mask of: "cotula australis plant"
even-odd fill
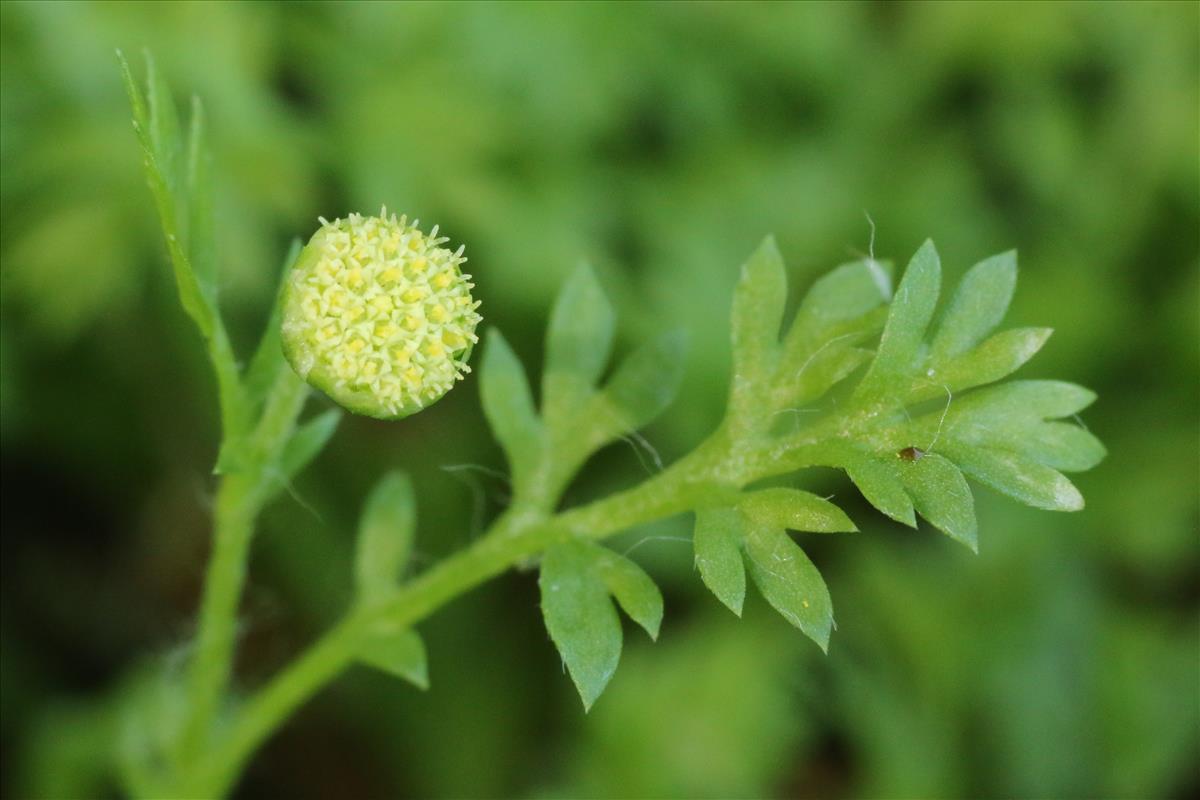
[[[792,533],[854,532],[854,522],[834,503],[798,488],[756,488],[761,482],[817,466],[841,468],[871,505],[892,519],[915,528],[918,516],[974,551],[978,529],[968,477],[1036,508],[1079,511],[1084,499],[1062,472],[1090,469],[1105,456],[1101,443],[1069,418],[1095,400],[1087,389],[1058,381],[1003,380],[1033,356],[1051,333],[1042,327],[996,332],[1016,286],[1016,254],[1004,253],[975,264],[939,311],[940,262],[931,241],[916,251],[894,291],[890,267],[871,258],[842,265],[813,283],[791,321],[784,325],[785,269],[775,242],[768,237],[743,265],[732,305],[733,366],[726,415],[715,431],[691,452],[635,487],[580,506],[561,508],[563,491],[592,453],[649,423],[671,403],[681,375],[684,339],[672,332],[644,344],[606,375],[615,315],[591,272],[581,268],[566,282],[551,312],[538,402],[521,364],[497,329],[487,331],[478,377],[484,414],[508,460],[513,502],[472,545],[409,579],[402,579],[415,537],[415,498],[408,478],[397,472],[383,476],[365,502],[358,533],[354,602],[339,622],[282,671],[249,696],[230,691],[236,615],[257,514],[330,441],[341,412],[337,409],[300,421],[312,385],[352,412],[392,421],[419,411],[445,394],[466,373],[480,320],[460,249],[400,218],[351,216],[323,224],[306,246],[293,245],[267,331],[245,369],[238,366],[218,309],[216,264],[203,111],[194,101],[189,128],[180,130],[167,87],[148,58],[144,93],[122,58],[123,74],[183,307],[205,339],[218,387],[222,426],[212,555],[186,677],[132,703],[119,758],[129,791],[144,796],[216,796],[228,792],[251,754],[302,704],[354,662],[371,665],[423,687],[427,682],[425,651],[415,625],[463,592],[521,563],[537,563],[545,624],[587,709],[596,701],[615,671],[623,642],[618,607],[655,638],[664,606],[656,584],[635,562],[601,543],[620,530],[678,514],[694,514],[694,559],[700,578],[721,603],[740,615],[749,580],[779,613],[825,650],[833,624],[832,599],[820,574]]]

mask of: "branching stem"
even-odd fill
[[[392,628],[415,625],[448,602],[562,540],[578,536],[600,539],[631,527],[665,518],[712,502],[764,471],[774,474],[781,470],[766,467],[769,451],[736,454],[725,428],[720,428],[697,449],[645,483],[595,502],[551,516],[517,506],[500,516],[479,540],[399,588],[394,595],[382,603],[356,607],[243,705],[227,735],[199,761],[189,780],[189,789],[206,797],[227,794],[248,759],[293,713],[353,662],[359,637],[381,622]]]

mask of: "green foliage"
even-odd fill
[[[701,578],[723,604],[741,615],[748,573],[770,605],[825,650],[833,627],[832,601],[820,572],[786,530],[811,533],[857,531],[845,512],[829,501],[791,487],[746,489],[757,481],[812,466],[842,467],[872,505],[893,519],[915,528],[917,514],[951,538],[977,550],[975,501],[963,473],[1033,506],[1054,510],[1078,510],[1083,499],[1058,469],[1093,467],[1104,454],[1099,442],[1081,427],[1046,420],[1077,412],[1091,396],[1084,390],[1057,383],[1015,383],[968,391],[1004,379],[1036,353],[1050,333],[1045,329],[1018,329],[992,334],[1008,307],[1016,281],[1016,255],[1010,252],[983,261],[969,271],[938,318],[942,265],[932,241],[924,243],[913,258],[893,296],[890,269],[871,258],[843,265],[815,283],[785,331],[786,268],[774,240],[769,237],[743,266],[731,309],[733,366],[727,417],[708,442],[656,480],[692,468],[683,488],[658,489],[652,479],[643,491],[673,511],[695,510],[694,550]],[[593,391],[609,352],[614,314],[590,271],[582,269],[565,286],[550,319],[541,421],[519,363],[499,333],[490,337],[481,372],[484,407],[513,468],[516,505],[534,495],[533,506],[547,512],[582,460],[623,430],[596,427],[596,398],[606,396],[618,408],[646,408],[624,416],[625,430],[649,420],[670,401],[662,377],[680,353],[672,338],[634,354],[599,393]],[[620,627],[608,595],[611,591],[634,618],[643,621],[596,565],[616,558],[584,541],[608,531],[575,530],[567,542],[553,545],[542,560],[542,603],[546,625],[585,703],[590,708],[613,674],[621,651]],[[654,585],[625,559],[620,561],[649,596]],[[874,352],[861,346],[882,327]]]
[[[622,631],[610,595],[652,638],[656,639],[663,612],[661,595],[649,577],[631,561],[602,547],[582,541],[573,541],[551,546],[542,559],[539,582],[546,625],[580,694],[586,710],[590,708],[608,683],[616,669],[622,646]]]
[[[390,472],[378,481],[365,502],[359,526],[354,565],[356,594],[360,604],[379,604],[393,596],[402,583],[402,574],[410,558],[416,533],[416,500],[410,478],[402,472]],[[415,631],[385,621],[368,627],[357,646],[357,656],[364,663],[407,681],[422,689],[427,689],[429,684],[425,645]]]
[[[745,517],[735,508],[697,509],[693,541],[696,565],[704,582],[719,600],[740,617],[742,613],[746,584],[745,571],[741,552],[747,528]]]
[[[609,684],[621,656],[623,637],[617,606],[656,640],[663,617],[663,598],[656,584],[635,562],[593,541],[626,528],[688,511],[696,513],[694,551],[701,578],[722,603],[741,616],[747,574],[770,606],[827,652],[834,623],[831,595],[817,567],[790,534],[853,532],[856,524],[833,502],[795,488],[757,485],[814,466],[842,467],[884,514],[911,525],[919,515],[957,541],[977,549],[975,503],[964,473],[1038,508],[1078,510],[1083,498],[1058,469],[1091,467],[1104,450],[1090,433],[1052,421],[1076,412],[1092,398],[1084,389],[1048,382],[1024,382],[963,392],[1004,379],[1036,353],[1050,332],[1019,328],[987,337],[1002,319],[1015,285],[1016,256],[1004,254],[974,267],[937,319],[942,267],[932,241],[920,246],[893,295],[890,270],[872,258],[841,266],[815,284],[786,327],[787,272],[778,247],[769,236],[742,267],[731,309],[732,370],[726,415],[714,433],[691,453],[635,487],[580,507],[557,511],[566,487],[594,452],[650,422],[671,403],[682,377],[683,338],[672,332],[636,349],[603,381],[615,335],[616,315],[591,268],[582,265],[565,284],[549,318],[539,410],[520,363],[500,333],[490,333],[480,369],[483,407],[511,466],[512,505],[475,544],[411,581],[401,579],[415,541],[416,502],[409,478],[398,471],[384,476],[367,499],[359,526],[354,572],[357,599],[342,622],[251,700],[219,737],[214,727],[232,669],[233,621],[256,516],[266,500],[319,452],[337,427],[336,411],[296,426],[308,392],[278,357],[278,309],[244,377],[233,358],[217,305],[213,230],[199,104],[194,104],[190,144],[183,149],[168,91],[148,59],[149,112],[124,60],[122,65],[182,304],[208,342],[225,422],[216,548],[208,576],[196,657],[190,666],[187,711],[161,747],[174,761],[129,782],[141,794],[178,790],[204,795],[224,793],[255,746],[305,698],[354,660],[426,688],[429,680],[425,646],[411,626],[442,602],[520,561],[538,559],[543,620],[587,711]],[[1045,444],[1025,443],[1045,431]]]
[[[355,562],[356,591],[362,601],[369,602],[391,593],[399,583],[401,574],[409,558],[415,536],[416,510],[412,484],[407,475],[394,471],[379,480],[366,502],[359,528]]]
[[[298,426],[297,422],[309,394],[306,386],[285,364],[280,348],[278,309],[273,310],[266,329],[245,373],[237,362],[219,309],[216,236],[203,111],[199,101],[194,99],[186,143],[167,84],[146,53],[146,94],[139,88],[124,57],[118,52],[122,75],[133,113],[133,125],[143,152],[145,172],[157,209],[182,307],[204,339],[217,386],[223,433],[215,470],[221,477],[214,512],[214,554],[207,575],[194,656],[189,660],[187,680],[181,684],[170,728],[157,735],[165,741],[138,744],[125,772],[129,790],[140,795],[171,793],[195,778],[189,772],[209,749],[226,699],[236,635],[235,617],[258,513],[325,447],[339,423],[340,412],[332,409]],[[364,660],[424,685],[423,649],[407,635],[383,638],[375,627],[364,638]],[[146,705],[129,707],[132,728],[150,730],[155,720]],[[374,524],[367,523],[366,539],[379,540]],[[297,258],[294,244],[284,267]]]
[[[363,663],[406,681],[423,690],[429,687],[428,671],[425,646],[422,639],[415,631],[403,629],[395,630],[384,626],[378,629],[369,631],[358,646],[357,655]]]
[[[543,452],[545,431],[537,415],[527,379],[520,363],[501,333],[494,328],[489,331],[480,371],[480,390],[483,409],[492,430],[508,456],[514,489],[519,496],[528,494]]]
[[[567,282],[552,311],[546,338],[546,361],[543,374],[540,419],[523,368],[503,336],[494,329],[489,332],[480,370],[482,402],[485,414],[505,452],[512,474],[514,503],[543,513],[552,509],[568,481],[588,457],[607,444],[637,431],[660,415],[673,399],[682,379],[686,339],[680,331],[669,332],[647,342],[623,359],[600,388],[596,386],[608,363],[615,322],[614,312],[590,267],[582,264]]]
[[[788,256],[789,308],[820,270],[867,251],[864,205],[878,224],[876,252],[906,256],[933,232],[949,279],[976,256],[1020,244],[1021,274],[1009,324],[1055,326],[1053,341],[1015,377],[1064,377],[1098,390],[1102,401],[1081,416],[1120,461],[1071,479],[1087,498],[1086,514],[1041,514],[987,489],[976,493],[982,557],[898,529],[826,470],[795,483],[840,503],[869,537],[846,543],[797,535],[836,597],[839,627],[828,659],[751,596],[744,623],[712,601],[685,554],[686,518],[631,532],[618,548],[656,536],[630,553],[662,584],[671,615],[659,645],[630,638],[616,679],[587,718],[545,683],[553,648],[540,645],[526,592],[485,586],[421,623],[441,691],[423,696],[356,670],[254,769],[254,785],[299,797],[349,769],[364,795],[441,797],[528,796],[766,797],[792,790],[848,797],[1041,796],[1167,797],[1187,792],[1200,742],[1195,575],[1197,539],[1198,152],[1200,13],[1193,4],[1038,4],[1011,15],[1001,4],[903,4],[882,17],[864,5],[565,5],[550,13],[518,4],[60,4],[3,3],[3,255],[0,401],[6,463],[3,664],[4,793],[17,797],[111,797],[111,776],[66,790],[75,760],[24,758],[35,728],[68,747],[92,723],[55,712],[91,698],[139,643],[191,629],[180,615],[198,568],[197,518],[208,505],[199,478],[214,443],[208,368],[177,302],[111,49],[153,46],[161,74],[204,98],[220,239],[220,306],[240,361],[254,350],[286,239],[326,215],[388,203],[465,236],[486,308],[537,377],[536,347],[552,297],[582,253],[595,265],[619,315],[618,352],[666,326],[687,329],[691,352],[680,400],[645,435],[669,463],[712,429],[726,401],[728,300],[738,264],[768,229]],[[348,599],[354,510],[381,471],[399,465],[420,479],[423,551],[439,554],[475,538],[479,514],[460,481],[439,478],[440,464],[503,464],[473,400],[479,358],[456,400],[385,436],[357,418],[304,474],[264,518],[250,573],[257,591],[239,610],[241,692],[277,664],[277,641],[293,643],[331,621]],[[641,472],[620,443],[585,468],[572,499],[633,482]],[[548,746],[563,756],[552,778],[543,769]],[[779,426],[809,421],[807,410],[779,415]],[[184,134],[189,128],[188,95],[176,94]],[[288,607],[282,615],[261,606],[263,591]]]
[[[268,496],[285,484],[320,451],[337,425],[336,415],[320,417],[293,432],[306,393],[283,358],[279,342],[279,295],[247,369],[242,373],[234,353],[218,305],[217,249],[212,187],[203,108],[198,98],[193,98],[186,142],[183,136],[172,96],[151,55],[146,53],[146,92],[141,91],[124,56],[118,52],[122,75],[133,113],[133,126],[142,150],[146,176],[155,202],[174,273],[180,303],[206,341],[210,363],[217,384],[224,432],[216,472],[258,475],[259,490]],[[284,264],[279,286],[299,251],[299,242],[294,242]]]

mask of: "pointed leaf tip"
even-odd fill
[[[892,386],[907,379],[913,372],[938,300],[941,280],[940,260],[932,241],[927,239],[910,261],[893,298],[875,358],[854,394],[855,399],[866,404],[877,404],[887,399]]]
[[[772,237],[767,237],[741,267],[739,280],[735,288],[731,313],[731,327],[733,358],[733,387],[731,412],[738,417],[747,414],[754,392],[761,390],[775,366],[779,354],[781,326],[787,295],[787,279],[782,257]]]
[[[740,546],[745,532],[745,517],[734,508],[717,509],[702,509],[697,511],[693,540],[696,565],[700,572],[702,581],[724,605],[740,617],[742,613],[746,587],[745,570]]]
[[[515,490],[522,493],[540,460],[543,440],[543,427],[535,409],[531,390],[523,366],[499,330],[492,327],[487,334],[480,372],[480,393],[485,416],[497,440],[501,445],[509,463]]]
[[[586,710],[590,709],[609,682],[617,666],[622,646],[621,625],[605,584],[592,568],[592,556],[585,545],[578,542],[568,542],[548,548],[543,558],[539,578],[543,615],[547,629],[574,683]]]
[[[781,529],[755,525],[750,530],[745,540],[748,570],[762,594],[777,611],[827,652],[833,621],[832,603],[825,582],[815,566],[800,547]]]
[[[663,598],[656,584],[635,562],[626,557],[599,545],[591,545],[593,564],[609,591],[621,607],[653,640],[657,639],[663,616]]]
[[[973,550],[977,550],[977,526],[972,493],[962,473],[954,463],[938,454],[926,453],[910,462],[903,462],[900,468],[902,480],[918,512],[939,530]]]
[[[426,649],[422,639],[415,631],[408,629],[398,631],[382,630],[370,632],[359,646],[358,657],[364,663],[389,674],[407,681],[423,691],[429,688],[429,682]]]
[[[943,317],[931,347],[932,359],[939,360],[955,356],[966,351],[981,341],[1000,324],[1008,308],[1015,290],[1017,278],[1017,257],[1014,249],[980,261],[966,273],[956,290]]]
[[[548,374],[562,373],[572,375],[588,386],[594,385],[607,363],[615,330],[615,313],[594,272],[589,264],[581,263],[565,283],[552,309],[547,332],[546,357],[546,370]]]

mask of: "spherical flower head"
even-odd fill
[[[299,255],[284,288],[282,324],[283,351],[298,375],[351,411],[382,419],[397,419],[415,413],[441,398],[469,369],[466,361],[475,342],[479,303],[472,298],[470,276],[462,273],[463,247],[454,252],[443,246],[449,239],[439,237],[436,225],[427,236],[405,217],[388,216],[385,208],[377,218],[354,215],[323,224]]]

